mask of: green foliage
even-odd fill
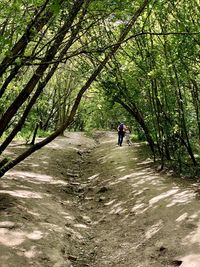
[[[51,9],[52,9],[55,15],[58,15],[60,11],[61,7],[59,1],[60,0],[56,0],[52,1]]]
[[[87,131],[88,135],[95,129],[115,129],[120,121],[132,127],[132,139],[147,140],[149,136],[156,145],[157,156],[163,161],[172,160],[178,167],[180,171],[186,166],[199,164],[199,158],[193,155],[199,154],[200,124],[200,104],[199,85],[200,81],[199,62],[199,8],[196,0],[186,1],[172,1],[158,0],[148,6],[138,20],[129,35],[130,39],[122,44],[120,50],[113,56],[101,75],[84,96],[80,105],[73,124],[73,130]],[[38,73],[41,84],[55,63],[60,61],[56,71],[37,100],[17,137],[29,141],[37,124],[39,124],[38,136],[44,136],[64,124],[70,113],[78,92],[99,65],[116,42],[120,33],[125,26],[128,20],[143,1],[118,0],[114,1],[91,1],[83,21],[79,24],[83,9],[78,14],[51,62],[43,62],[42,66],[49,64],[45,72]],[[51,47],[73,4],[73,1],[65,1],[61,5],[59,0],[54,0],[49,2],[44,12],[54,11],[51,19],[37,33],[36,28],[31,28],[33,37],[24,50],[19,53],[3,75],[0,86],[2,86],[14,69],[20,68],[10,81],[0,101],[0,115],[2,116],[25,87]],[[32,20],[45,2],[44,0],[21,0],[9,1],[5,0],[0,2],[1,13],[0,18],[0,61],[12,55],[11,50],[23,34]],[[3,141],[20,119],[35,91],[32,91],[27,100],[14,115],[3,136]],[[69,45],[68,49],[62,59],[58,58],[65,44]],[[77,35],[72,38],[78,29]],[[134,38],[130,36],[139,35]]]

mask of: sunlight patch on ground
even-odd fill
[[[127,212],[127,209],[123,209],[122,207],[118,207],[114,209],[109,212],[109,214],[123,214]]]
[[[197,243],[195,244],[200,244],[200,221],[197,227],[197,229],[196,229],[189,234],[189,235],[184,238],[183,242],[184,244],[188,244],[189,243],[193,244]],[[195,225],[194,226],[195,228]]]
[[[149,158],[141,162],[137,163],[137,166],[140,166],[148,164],[153,162],[153,160]]]
[[[94,179],[99,177],[100,173],[98,173],[94,175],[87,178],[89,180],[94,180]]]
[[[65,219],[73,221],[75,220],[75,217],[66,212],[61,212],[61,213]]]
[[[137,196],[141,195],[142,194],[146,191],[150,189],[148,188],[143,188],[142,190],[136,191],[135,191],[134,195]],[[133,193],[133,192],[132,191],[132,193]]]
[[[62,180],[55,180],[53,181],[49,184],[56,185],[68,185],[68,183]]]
[[[163,193],[155,197],[154,197],[151,199],[149,201],[150,206],[154,206],[153,205],[161,200],[166,198],[175,194],[179,191],[178,187],[177,189],[173,189]]]
[[[161,220],[159,220],[158,223],[155,224],[150,227],[145,233],[146,240],[147,239],[149,239],[159,231],[163,226],[163,221]]]
[[[79,224],[81,223],[77,224],[74,224],[74,227],[78,228],[82,228],[85,229],[89,228],[87,225],[83,224]]]
[[[32,258],[36,256],[38,252],[36,250],[36,246],[33,246],[30,248],[31,249],[24,252],[25,257],[30,258]]]
[[[8,173],[10,174],[9,175],[13,177],[14,175],[14,177],[27,178],[34,178],[36,180],[44,182],[50,182],[52,179],[52,177],[48,175],[38,174],[34,172],[18,171],[12,171]]]
[[[131,173],[134,178],[138,180],[141,180],[141,179],[140,177],[144,178],[142,180],[147,181],[150,180],[155,179],[158,177],[152,173],[154,172],[144,171],[140,171],[136,169],[133,173]]]
[[[1,229],[0,230],[0,243],[6,246],[15,246],[19,245],[24,242],[25,238],[25,234],[23,232],[17,231],[10,231],[7,229],[3,228]]]
[[[123,181],[118,181],[120,180],[112,182],[111,183],[110,181],[109,186],[113,186],[118,184],[122,182]]]
[[[127,202],[123,201],[121,201],[113,205],[113,208],[116,208],[120,206],[121,205],[125,204]]]
[[[193,254],[185,256],[179,259],[183,261],[183,263],[179,266],[182,267],[199,267],[200,265],[200,254]]]
[[[43,236],[42,232],[36,230],[31,233],[21,231],[13,230],[9,230],[5,228],[1,228],[0,231],[0,243],[4,245],[9,247],[14,246],[16,246],[22,244],[27,238],[33,240],[38,240],[42,238]]]
[[[122,172],[126,170],[126,167],[125,166],[121,166],[116,168],[119,172]]]
[[[114,199],[104,204],[106,206],[112,205],[116,200],[117,199]]]
[[[126,175],[119,178],[117,179],[120,180],[125,180],[129,178],[133,178],[132,180],[134,184],[134,185],[138,185],[148,182],[146,181],[151,181],[156,180],[157,183],[161,182],[156,179],[159,177],[155,175],[151,175],[153,174],[153,172],[145,171],[141,171],[137,170],[131,173]],[[138,181],[136,184],[137,179]]]
[[[104,182],[106,184],[110,184],[108,183],[114,179],[112,178],[107,178],[109,179],[105,179]]]
[[[30,186],[26,186],[21,184],[22,185],[19,185],[20,190],[21,188],[26,189],[31,189],[31,187]]]
[[[139,203],[135,205],[131,210],[131,212],[139,212],[137,211],[141,212],[141,211],[145,206],[145,204],[143,203]]]
[[[124,209],[120,206],[125,205],[126,205],[126,201],[121,201],[117,203],[112,206],[110,211],[109,214],[122,214],[126,212],[127,210],[128,209]]]
[[[162,181],[158,179],[158,176],[154,175],[153,175],[150,173],[142,172],[144,173],[140,172],[139,171],[139,175],[137,172],[133,173],[132,172],[132,177],[129,177],[132,179],[128,180],[131,182],[133,188],[136,188],[144,184],[147,184],[155,186],[160,190],[164,189],[163,188],[163,184]]]
[[[127,175],[126,175],[117,179],[120,181],[122,181],[132,177],[133,175],[134,174],[129,174]]]
[[[187,212],[183,214],[176,219],[177,223],[178,222],[184,221],[188,216],[188,213]]]
[[[159,176],[154,170],[148,167],[144,168],[146,167],[135,167],[134,171],[141,174],[146,174],[150,175],[148,174],[155,176],[155,177]]]
[[[16,177],[27,181],[33,183],[38,184],[43,183],[54,184],[67,185],[67,182],[66,182],[62,180],[55,180],[54,177],[47,175],[33,172],[19,171],[11,171],[10,173],[9,171],[9,176],[12,177],[16,178]]]
[[[1,186],[1,188],[5,188],[3,189],[8,188],[10,187],[10,184],[9,186],[7,181],[4,182],[3,179],[5,179],[5,175],[2,179]]]
[[[38,240],[42,238],[43,237],[43,233],[40,231],[37,230],[33,231],[33,232],[26,235],[29,239],[34,240]]]
[[[11,191],[7,190],[0,190],[0,193],[7,194],[11,195],[11,196],[23,198],[27,198],[42,199],[42,195],[39,193],[29,191],[25,190],[15,190]]]
[[[179,203],[181,204],[181,203],[185,204],[191,202],[195,197],[196,195],[197,194],[188,190],[178,193],[175,193],[177,194],[173,196],[172,199],[171,203],[167,205],[167,207],[171,207]]]
[[[8,221],[3,221],[1,222],[0,223],[0,228],[13,228],[15,224],[14,222]]]
[[[40,214],[32,211],[27,210],[25,211],[32,215],[38,217],[40,216]]]
[[[127,167],[125,166],[120,166],[115,168],[118,170],[119,169],[123,169]]]
[[[82,216],[82,217],[85,221],[90,222],[91,222],[91,220],[89,216],[85,215]]]
[[[137,157],[134,157],[130,158],[130,160],[137,161],[139,159]]]
[[[136,189],[135,189],[131,191],[131,194],[136,195],[137,195],[138,190]]]
[[[199,217],[200,215],[200,211],[196,212],[194,214],[190,215],[189,220],[189,221],[193,221]]]

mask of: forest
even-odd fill
[[[65,130],[90,132],[95,129],[108,130],[116,130],[118,123],[122,121],[131,127],[134,138],[147,143],[154,159],[161,162],[161,168],[168,164],[179,173],[188,171],[194,176],[199,176],[200,172],[200,66],[199,50],[200,41],[199,22],[200,4],[199,0],[138,0],[134,1],[124,0],[76,0],[72,1],[56,0],[2,0],[0,4],[0,149],[1,156],[0,163],[0,177],[37,150],[48,144],[58,136],[63,135]],[[15,157],[8,157],[6,151],[14,140],[24,140],[27,144],[25,151]]]

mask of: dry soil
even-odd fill
[[[121,148],[116,145],[117,133],[107,132],[96,132],[92,138],[87,137],[82,133],[66,133],[65,137],[60,137],[44,148],[34,154],[4,176],[0,181],[0,267],[102,267],[171,267],[175,266],[188,267],[200,267],[200,214],[199,185],[191,180],[175,177],[169,174],[156,172],[152,162],[143,146],[138,143],[128,146],[125,141]],[[8,154],[17,154],[24,149],[24,145],[14,143],[10,149]]]

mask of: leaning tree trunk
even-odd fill
[[[0,154],[3,152],[13,139],[16,135],[21,129],[33,106],[39,97],[45,87],[55,72],[60,62],[67,52],[68,50],[71,46],[79,31],[81,27],[81,24],[83,20],[85,15],[85,11],[84,11],[72,35],[67,43],[60,53],[57,61],[49,71],[45,78],[43,82],[39,83],[38,87],[24,111],[22,116],[15,127],[14,128],[5,140],[0,146]]]
[[[73,120],[81,100],[83,95],[95,80],[110,59],[116,52],[119,48],[129,32],[145,8],[148,4],[150,0],[144,0],[144,1],[132,17],[123,31],[122,31],[117,43],[113,45],[109,53],[106,55],[104,60],[103,60],[84,85],[80,90],[76,98],[70,113],[64,124],[53,133],[42,141],[37,143],[30,148],[19,156],[13,160],[10,161],[1,168],[0,169],[0,177],[1,177],[9,170],[15,166],[33,153],[38,150],[52,141],[65,129],[70,125]]]
[[[128,105],[120,99],[118,97],[117,102],[132,115],[141,127],[143,130],[145,134],[147,141],[154,156],[154,160],[155,158],[155,145],[150,133],[150,132],[144,120],[142,115],[134,103],[131,103],[131,106]]]
[[[0,138],[7,127],[9,125],[8,124],[21,106],[27,99],[32,92],[39,81],[48,67],[50,63],[54,58],[66,34],[69,30],[73,23],[84,2],[84,0],[76,0],[68,17],[66,21],[57,34],[54,42],[50,48],[47,52],[45,57],[42,61],[41,64],[36,70],[34,74],[22,91],[20,93],[6,111],[0,120],[0,126],[1,124],[0,133]]]
[[[49,1],[50,0],[46,0],[44,4],[41,9],[32,21],[31,21],[22,37],[17,42],[12,49],[10,55],[6,56],[2,61],[0,65],[0,78],[4,74],[7,69],[14,61],[14,60],[22,55],[26,48],[29,43],[38,32],[46,25],[53,15],[53,11],[50,9],[48,10],[42,15]],[[61,0],[59,1],[59,5],[60,4],[65,1]],[[2,96],[2,93],[0,89],[0,96]]]

